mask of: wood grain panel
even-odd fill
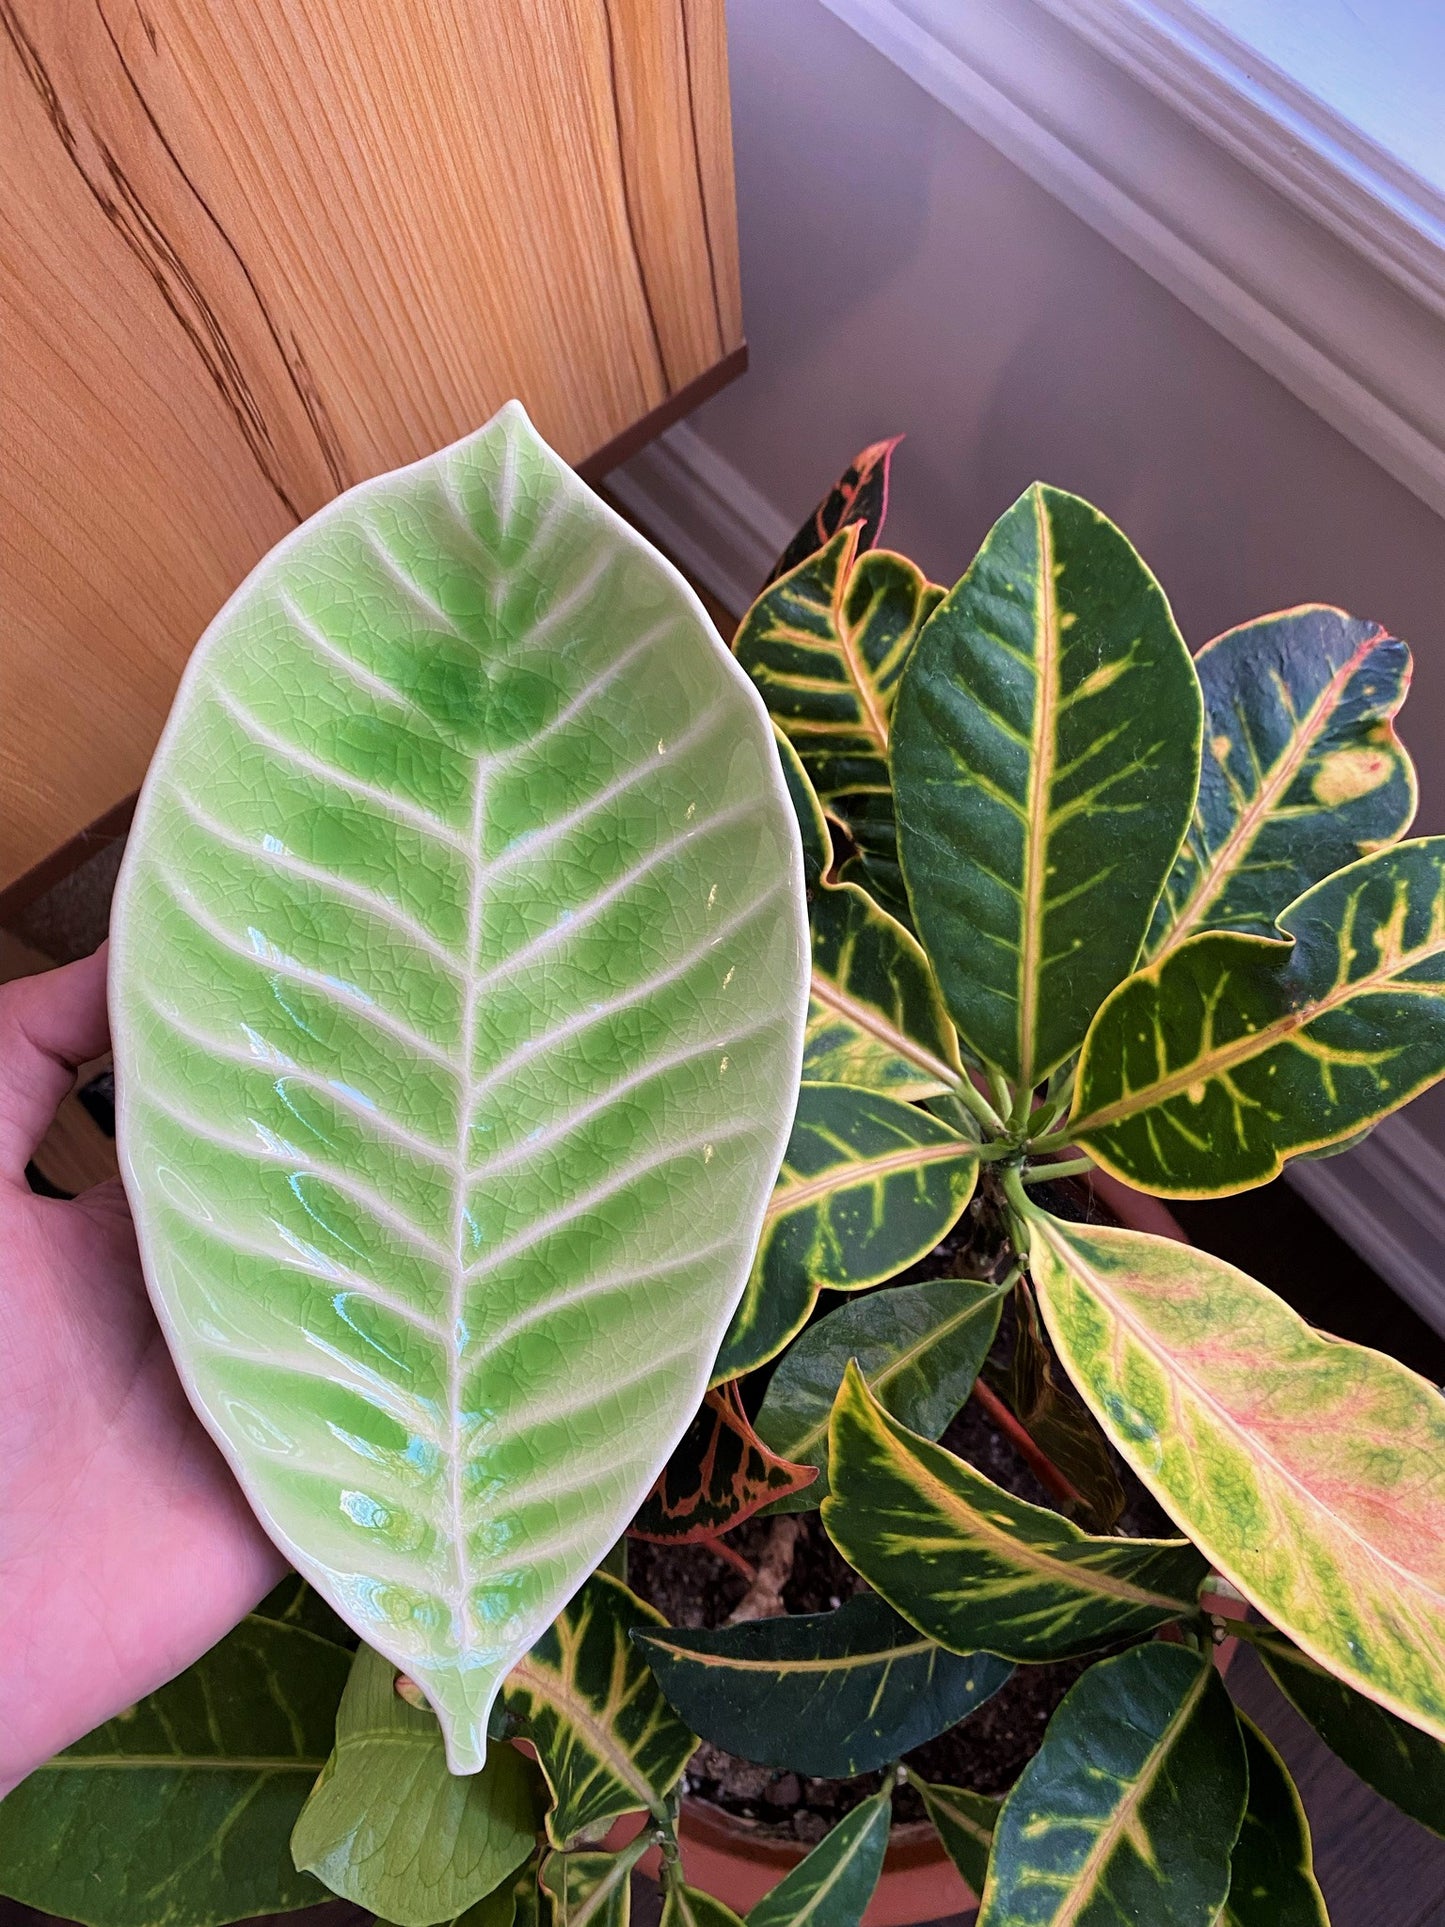
[[[211,616],[264,550],[341,488],[446,444],[517,393],[546,437],[573,461],[613,443],[741,348],[722,0],[88,0],[0,0],[0,683],[0,890],[113,807],[139,783],[186,655]]]

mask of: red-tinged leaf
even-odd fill
[[[662,1544],[706,1541],[742,1522],[767,1503],[801,1490],[817,1478],[817,1468],[794,1464],[771,1451],[756,1434],[741,1405],[736,1384],[731,1381],[708,1392],[699,1411],[630,1528],[632,1536]]]
[[[772,568],[764,588],[824,546],[836,532],[850,522],[859,522],[858,552],[874,547],[879,540],[886,515],[891,457],[902,435],[869,445],[857,455],[790,542]]]

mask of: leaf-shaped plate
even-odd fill
[[[441,1719],[453,1771],[477,1771],[496,1687],[624,1528],[693,1414],[746,1275],[794,1106],[806,1002],[807,946],[798,837],[763,708],[676,572],[576,479],[511,404],[467,441],[337,500],[271,553],[213,623],[190,665],[142,796],[117,898],[111,973],[123,1164],[153,1296],[191,1397],[286,1555],[367,1641],[417,1680]]]

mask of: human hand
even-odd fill
[[[84,961],[0,987],[0,1795],[63,1747],[183,1670],[234,1626],[286,1569],[185,1398],[147,1298],[129,1210],[119,1181],[102,1184],[70,1202],[36,1197],[26,1185],[25,1168],[72,1083],[75,1066],[108,1049],[104,948]]]

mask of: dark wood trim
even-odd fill
[[[594,484],[613,469],[632,457],[664,430],[681,419],[746,371],[748,360],[748,345],[744,343],[671,395],[666,400],[597,451],[577,464],[577,472],[590,484]]]
[[[746,370],[749,351],[745,342],[578,465],[577,472],[592,485]],[[0,927],[4,927],[36,899],[88,859],[122,838],[129,828],[137,798],[132,793],[0,891]]]
[[[0,927],[7,927],[15,916],[83,863],[124,837],[130,825],[138,794],[132,792],[84,829],[46,856],[0,891]]]

